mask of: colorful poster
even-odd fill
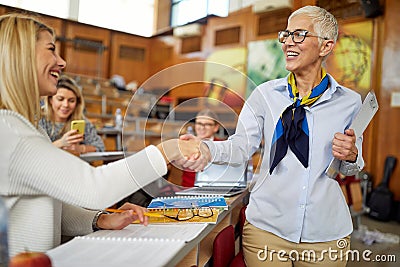
[[[245,72],[247,49],[242,47],[234,48],[214,51],[207,59],[208,64],[206,64],[205,71],[205,81],[209,82],[208,88],[206,88],[205,96],[222,101],[224,103],[233,108],[242,106],[246,90],[246,77]]]
[[[275,39],[271,39],[269,40],[265,40],[250,42],[248,44],[248,65],[247,72],[249,79],[247,86],[246,98],[248,97],[254,88],[254,85],[258,85],[264,82],[274,79],[285,77],[288,73],[285,67],[285,58],[283,52],[281,48],[282,45]]]
[[[339,26],[339,37],[333,52],[327,59],[326,66],[328,71],[340,84],[358,92],[364,97],[370,89],[371,85],[371,66],[372,44],[372,37],[373,29],[372,21],[366,21],[364,22],[352,23]]]

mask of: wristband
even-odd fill
[[[356,158],[354,161],[348,161],[348,160],[345,162],[352,163],[356,163],[358,158],[358,154],[357,153]]]
[[[109,214],[108,212],[104,211],[98,211],[93,219],[92,223],[92,227],[93,231],[103,230],[99,227],[98,228],[97,222],[100,216],[104,214]]]

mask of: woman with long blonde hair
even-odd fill
[[[25,251],[46,251],[60,244],[62,235],[70,236],[84,235],[99,229],[121,229],[138,219],[145,224],[144,208],[128,203],[119,208],[127,211],[117,214],[105,214],[101,209],[108,207],[167,173],[167,162],[173,160],[182,160],[184,156],[190,157],[198,151],[198,147],[192,149],[188,142],[175,139],[165,141],[157,146],[149,146],[133,155],[107,165],[95,168],[78,158],[54,146],[47,135],[38,125],[40,114],[40,97],[57,93],[57,82],[66,63],[57,53],[55,47],[55,35],[52,29],[35,18],[19,14],[0,15],[0,190],[0,194],[9,210],[9,256]]]

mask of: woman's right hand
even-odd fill
[[[119,230],[123,229],[134,221],[138,220],[142,225],[148,225],[148,217],[143,214],[148,211],[147,209],[138,205],[127,202],[122,205],[119,209],[124,211],[120,213],[104,214],[100,215],[96,224],[100,229]]]
[[[164,157],[167,163],[174,162],[174,164],[187,169],[195,171],[202,171],[211,159],[211,155],[209,150],[206,144],[202,143],[200,138],[194,136],[189,134],[181,136],[180,139],[171,139],[163,142],[157,145],[158,149],[160,150]]]
[[[185,169],[188,169],[196,172],[203,171],[204,169],[208,164],[211,160],[211,155],[210,151],[208,147],[205,143],[201,142],[201,139],[190,134],[187,134],[180,136],[180,140],[187,140],[185,141],[193,140],[197,140],[199,144],[199,153],[194,157],[192,156],[188,158],[182,158],[174,163],[178,164],[179,165]]]
[[[54,145],[60,148],[65,148],[70,147],[73,145],[79,144],[79,143],[83,141],[83,134],[79,134],[78,135],[77,130],[71,130],[67,132],[66,132],[61,138],[53,142]]]
[[[167,163],[182,159],[197,158],[200,154],[199,146],[200,144],[200,139],[196,140],[197,139],[185,140],[175,139],[172,139],[161,142],[157,147],[163,155]]]

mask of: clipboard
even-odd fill
[[[362,105],[360,110],[349,128],[353,129],[355,133],[356,138],[360,137],[363,133],[378,110],[379,108],[375,93],[372,91],[370,91],[365,98]],[[330,163],[326,171],[325,172],[327,176],[333,179],[340,173],[339,169],[341,160],[334,158]]]

